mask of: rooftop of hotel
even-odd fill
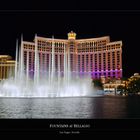
[[[104,36],[102,37],[90,38],[80,39],[76,39],[76,41],[92,41],[105,40],[110,40],[110,36]],[[48,38],[39,36],[35,36],[38,38],[36,39],[43,40],[49,41],[48,40],[52,41],[54,39],[56,41],[68,41],[68,39],[61,39],[55,38],[51,37],[53,38]]]
[[[13,58],[9,55],[0,55],[0,59],[11,59]]]

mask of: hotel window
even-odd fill
[[[26,65],[27,59],[27,53],[28,52],[24,51],[24,56],[23,54],[24,60],[24,68],[22,69],[26,70],[26,67],[27,63]]]
[[[82,55],[82,72],[84,72],[84,55]]]
[[[99,54],[99,70],[101,70],[101,54]]]
[[[90,57],[90,61],[91,63],[90,64],[91,70],[92,72],[93,66],[93,55],[91,53]]]
[[[80,71],[80,55],[78,55],[78,71]]]
[[[86,66],[88,70],[88,58],[89,60],[88,55],[87,53],[86,58]]]
[[[95,69],[97,72],[97,54],[95,54]]]

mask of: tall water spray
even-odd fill
[[[70,61],[70,48],[66,47],[66,46],[65,42],[63,45],[64,49],[63,56],[64,65],[62,70],[62,62],[59,52],[57,58],[58,66],[59,67],[55,68],[55,46],[54,37],[52,37],[51,52],[49,56],[48,67],[44,70],[40,64],[39,51],[37,39],[37,35],[35,35],[35,39],[34,60],[34,67],[33,71],[34,71],[33,77],[30,77],[30,73],[31,69],[29,67],[29,56],[27,53],[26,62],[26,67],[24,63],[25,62],[23,54],[23,37],[21,37],[21,45],[18,49],[18,42],[17,40],[16,47],[16,57],[15,70],[15,74],[14,78],[10,77],[6,80],[2,81],[0,84],[0,96],[3,97],[69,97],[74,96],[72,97],[79,96],[94,96],[95,94],[92,83],[91,82],[91,78],[88,74],[88,76],[80,77],[80,74],[79,74],[76,69],[76,76],[75,74],[73,75],[71,70]]]

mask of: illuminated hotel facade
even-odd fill
[[[12,57],[8,55],[0,55],[0,80],[6,79],[10,77],[13,77],[15,73],[15,62],[16,61],[12,60]]]
[[[122,41],[120,41],[110,42],[110,37],[108,36],[101,37],[97,38],[83,39],[76,39],[76,33],[75,33],[71,31],[68,35],[68,39],[62,39],[48,38],[40,37],[36,35],[34,41],[32,42],[25,41],[21,40],[21,50],[23,57],[24,67],[24,71],[28,72],[31,77],[33,77],[35,68],[35,48],[37,48],[39,60],[39,73],[45,74],[45,72],[49,70],[49,62],[52,61],[52,46],[54,46],[54,67],[56,72],[57,72],[59,68],[62,74],[64,70],[64,50],[68,54],[69,51],[70,70],[73,75],[77,73],[81,76],[86,74],[91,75],[92,78],[101,78],[99,77],[104,76],[107,78],[121,78],[122,76]],[[28,69],[28,71],[25,70]]]

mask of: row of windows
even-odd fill
[[[82,68],[79,64],[78,67],[80,70],[81,68],[85,71],[90,71],[88,70],[92,71],[96,71],[94,72],[101,71],[99,72],[103,71],[101,70],[106,71],[105,67],[104,69],[99,68],[101,69],[97,69],[97,68],[93,66],[94,67],[86,67],[82,66]],[[49,67],[49,62],[45,63],[41,62],[43,63],[40,63],[40,68],[45,68]],[[29,68],[33,67],[35,66],[31,63],[29,63]],[[64,62],[60,61],[60,67],[63,67],[63,63]],[[55,63],[55,67],[57,68],[58,67],[58,63]],[[72,70],[74,67],[75,69],[77,68],[73,65],[71,65]],[[25,65],[26,67],[26,62],[24,63]],[[117,69],[113,69],[111,70],[115,70]],[[109,67],[108,70],[110,70]],[[113,73],[115,73],[114,71]],[[87,66],[88,66],[88,65],[87,64]],[[117,72],[116,71],[116,73],[117,73]]]
[[[90,42],[83,42],[78,44],[79,48],[81,46],[96,46],[105,45],[107,41],[105,40],[99,40],[101,41],[98,41],[94,42],[96,41]]]
[[[79,55],[78,56],[78,61],[82,60],[81,59],[81,57],[83,62],[86,61],[87,63],[89,59],[91,61],[92,60],[96,61],[94,62],[97,63],[97,54],[95,54],[95,58],[93,58],[93,55],[90,55],[90,58],[89,55],[82,55],[82,57]],[[47,60],[49,58],[49,54],[41,54],[43,55],[39,54],[39,57],[42,57],[42,59],[46,59],[47,56]],[[118,58],[117,61],[116,60],[113,56],[113,59],[111,60],[114,65],[115,61],[117,62],[120,62],[120,57],[116,57]],[[33,53],[29,53],[29,59],[33,59],[35,55]],[[99,55],[98,63],[100,64],[102,61],[101,62],[102,58],[101,60],[101,55]],[[75,57],[73,56],[75,55],[71,54],[70,57],[71,62],[73,59],[71,59]],[[24,58],[28,57],[27,56],[27,54],[25,51],[24,53]],[[110,65],[110,56],[108,56],[108,62]],[[105,63],[106,61],[105,60],[107,59],[103,58],[103,62]],[[63,57],[65,56],[63,55],[59,55]],[[57,56],[56,54],[55,57]]]
[[[80,62],[84,63],[84,62],[88,63],[89,62],[93,62],[93,59],[87,59],[89,58],[85,59],[84,60],[84,56],[82,59],[78,59],[79,64]],[[100,58],[98,62],[96,58],[94,62],[96,65],[98,63],[100,66],[102,63],[101,59]],[[48,60],[49,59],[49,55],[48,57],[43,57],[39,56],[39,59],[42,60]],[[111,64],[114,65],[117,63],[115,62],[119,63],[120,61],[119,60],[117,61],[113,60]],[[103,64],[107,64],[105,63],[110,64],[110,60],[107,61],[109,62],[103,61]],[[29,60],[34,60],[34,57],[31,57],[30,55]],[[74,59],[70,59],[70,61],[76,61]],[[24,60],[26,60],[26,55],[23,56],[25,57]],[[58,59],[58,55],[57,57],[54,58],[57,59]],[[62,56],[61,56],[62,58],[64,57]]]
[[[43,46],[52,46],[53,42],[49,42],[43,41],[38,40],[38,45]],[[63,42],[54,42],[54,45],[57,46],[64,46],[66,44]]]
[[[94,52],[103,51],[107,51],[112,50],[110,51],[115,50],[121,49],[119,48],[121,47],[117,48],[105,48],[107,49],[99,48],[91,48],[87,49],[89,48],[83,49],[84,48],[78,49],[77,48],[78,52],[78,53],[85,52]]]
[[[104,45],[97,47],[88,47],[90,46],[86,47],[79,47],[77,48],[78,52],[91,52],[96,51],[94,52],[98,51],[111,50],[120,49],[121,45],[120,47],[120,44],[113,44],[115,45],[110,45],[106,46]],[[43,45],[39,44],[38,45],[39,50],[43,51],[47,51],[51,49],[52,48],[51,45],[45,45],[47,44]],[[24,45],[24,49],[29,49],[34,50],[35,49],[35,45],[25,44]],[[56,45],[55,43],[55,47],[58,47],[54,49],[59,49],[57,50],[61,49],[64,50],[64,45]],[[69,47],[71,48],[76,48],[73,46],[73,45]]]

